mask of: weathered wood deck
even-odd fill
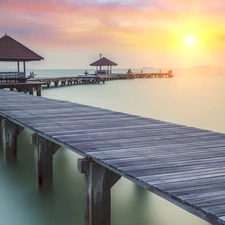
[[[98,164],[130,180],[144,188],[162,197],[212,224],[225,224],[225,134],[179,125],[152,119],[107,110],[78,104],[69,102],[50,99],[29,95],[0,90],[0,116],[7,119],[20,126],[31,130],[41,137],[42,137],[94,161]]]

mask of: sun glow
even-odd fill
[[[188,34],[190,35],[185,36],[183,40],[183,42],[185,46],[190,48],[191,47],[195,47],[193,46],[197,45],[198,41],[196,36],[192,34]]]

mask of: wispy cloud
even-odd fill
[[[190,32],[196,33],[203,44],[209,48],[224,46],[224,39],[225,19],[224,14],[225,4],[223,0],[212,1],[210,0],[141,0],[98,0],[94,1],[90,0],[67,0],[63,1],[55,0],[0,0],[0,28],[2,35],[6,32],[13,37],[28,41],[38,47],[49,49],[59,48],[60,49],[95,49],[102,48],[111,50],[130,51],[138,50],[155,51],[179,51],[182,36]]]

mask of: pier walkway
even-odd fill
[[[0,102],[1,132],[5,161],[16,160],[16,141],[19,134],[25,127],[34,133],[32,140],[34,145],[36,179],[39,187],[52,186],[52,158],[57,149],[62,146],[85,157],[78,160],[78,168],[85,178],[85,218],[86,224],[99,225],[110,225],[110,189],[118,180],[122,176],[186,210],[212,224],[225,224],[225,134],[175,124],[98,108],[64,101],[54,100],[26,94],[0,90]]]
[[[110,74],[100,74],[96,76],[94,74],[84,75],[71,76],[59,77],[37,77],[29,79],[28,82],[44,82],[44,86],[45,85],[49,88],[53,85],[55,86],[54,87],[70,85],[81,84],[98,84],[102,82],[104,85],[105,81],[113,80],[129,79],[140,78],[172,78],[174,74],[170,73],[136,73],[132,74],[122,73],[114,73]]]
[[[32,78],[28,80],[28,84],[30,82],[44,82],[46,86],[47,85],[48,89],[53,83],[55,87],[58,87],[60,85],[62,86],[80,84],[98,84],[101,82],[104,84],[107,77],[108,76],[100,76],[90,75],[86,76],[82,75],[81,76],[77,76],[61,77],[48,77]]]

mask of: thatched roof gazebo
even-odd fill
[[[32,61],[39,61],[45,59],[22,44],[10,37],[9,35],[5,34],[4,36],[0,38],[0,61],[9,62],[17,62],[17,66],[18,70],[17,72],[0,72],[0,76],[13,76],[26,77],[26,71],[25,62]],[[20,71],[20,62],[23,62],[23,72]]]
[[[92,66],[96,66],[96,73],[104,73],[111,74],[112,72],[112,66],[117,66],[117,64],[108,59],[104,57],[102,59],[101,55],[100,53],[100,59],[96,61],[89,65]],[[106,70],[102,70],[102,66],[106,66],[107,68]],[[99,70],[98,68],[99,66]]]

